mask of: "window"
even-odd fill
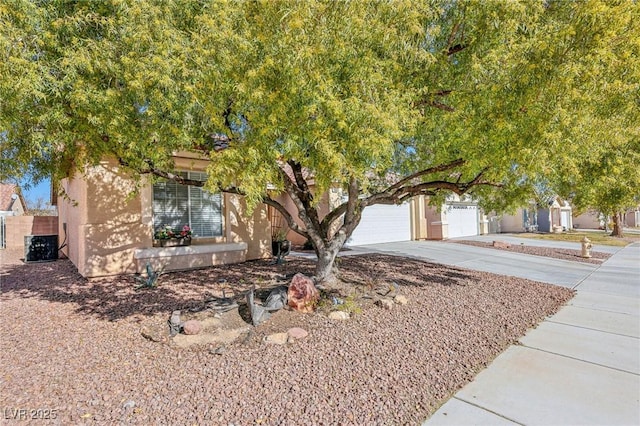
[[[153,224],[155,232],[166,226],[170,226],[179,231],[185,223],[191,227],[194,237],[213,237],[222,236],[222,199],[219,193],[211,193],[199,187],[184,185],[170,180],[153,184]],[[202,181],[206,180],[206,174],[199,172],[184,172],[179,175],[190,179]]]

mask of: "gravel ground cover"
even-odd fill
[[[581,250],[564,249],[547,247],[529,246],[522,244],[512,244],[508,247],[500,246],[495,247],[489,242],[466,240],[451,240],[450,242],[500,250],[539,256],[550,257],[565,260],[575,261],[594,264],[600,264],[611,256],[611,254],[591,250],[592,258],[583,258],[581,255]]]
[[[382,255],[353,256],[340,259],[344,279],[363,289],[395,282],[409,303],[386,310],[358,298],[362,311],[346,321],[331,320],[323,313],[301,314],[283,309],[218,355],[208,347],[178,348],[171,344],[151,341],[141,335],[141,329],[153,324],[165,324],[172,310],[201,310],[207,295],[231,294],[242,304],[244,292],[254,284],[264,288],[295,272],[312,273],[312,263],[293,258],[283,267],[260,261],[162,275],[158,289],[135,291],[132,276],[85,280],[68,260],[24,265],[18,253],[0,249],[0,313],[3,325],[0,331],[0,408],[6,424],[25,424],[10,418],[23,409],[28,416],[50,417],[38,424],[298,425],[418,425],[459,388],[468,382],[505,348],[572,297],[573,291],[542,283]],[[264,336],[296,326],[306,329],[310,336],[282,346],[263,343]]]

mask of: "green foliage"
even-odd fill
[[[12,0],[0,4],[0,142],[1,146],[0,179],[28,176],[36,181],[53,174],[55,181],[109,156],[121,159],[136,176],[154,169],[173,170],[172,152],[202,150],[211,157],[208,188],[233,187],[245,194],[251,206],[264,199],[267,184],[284,190],[283,164],[292,160],[313,174],[317,193],[357,179],[361,195],[385,189],[390,171],[402,176],[463,158],[459,167],[417,178],[415,182],[466,182],[479,176],[502,187],[480,185],[464,189],[482,198],[488,208],[501,208],[528,200],[534,183],[542,178],[571,192],[586,203],[621,204],[639,178],[631,163],[638,160],[639,9],[635,1],[523,1],[413,2],[260,1],[256,2],[172,2],[109,0],[94,2],[44,2]],[[213,149],[210,135],[227,135],[230,147],[219,152]]]
[[[566,155],[560,157],[554,173],[547,174],[551,183],[580,210],[592,208],[610,215],[640,204],[640,97],[640,9],[635,2],[604,3],[594,3],[592,8],[583,7],[578,10],[569,28],[570,32],[566,37],[573,37],[589,49],[568,53],[573,56],[570,66],[565,67],[567,75],[565,79],[571,78],[572,85],[565,91],[568,95],[561,103],[564,120],[553,127],[553,135],[566,151]],[[567,8],[566,4],[560,3],[556,7]]]

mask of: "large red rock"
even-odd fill
[[[319,298],[319,293],[312,280],[308,277],[299,273],[293,277],[288,289],[288,305],[295,310],[306,313],[311,312],[314,310],[315,305]]]

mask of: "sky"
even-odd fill
[[[50,180],[40,182],[38,185],[32,187],[29,189],[22,187],[22,192],[25,199],[28,203],[34,202],[39,198],[43,198],[47,203],[50,199]]]

